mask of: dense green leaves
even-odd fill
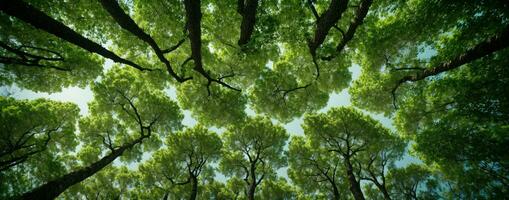
[[[90,1],[27,0],[15,2],[0,1],[0,86],[54,93],[73,86],[92,90],[94,94],[83,117],[75,104],[44,99],[22,100],[25,96],[0,97],[0,198],[27,198],[106,199],[386,199],[501,199],[509,194],[509,159],[506,148],[509,144],[509,69],[509,5],[506,1],[382,0],[287,0],[277,1],[255,0],[142,0],[122,1],[112,0]],[[382,113],[390,122],[382,124],[371,117]],[[297,128],[293,122],[300,122],[305,135],[288,132]],[[330,107],[344,101],[352,103],[349,107]],[[352,76],[351,71],[361,71],[360,76]]]

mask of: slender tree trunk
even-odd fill
[[[357,181],[354,174],[352,165],[348,156],[346,156],[345,159],[346,171],[348,179],[350,186],[349,188],[353,195],[355,200],[365,200],[364,196],[360,187],[360,185],[359,181]]]
[[[338,53],[341,52],[349,41],[352,40],[357,28],[363,23],[364,19],[366,16],[373,1],[374,0],[362,0],[357,10],[354,18],[343,37],[341,41],[338,45],[336,49]]]
[[[143,136],[132,142],[124,145],[119,148],[114,150],[108,155],[104,157],[92,164],[87,167],[81,169],[67,174],[34,189],[33,190],[22,195],[19,199],[28,200],[36,199],[41,200],[47,200],[54,199],[67,189],[75,184],[80,182],[93,175],[105,167],[112,162],[118,157],[126,150],[131,148],[135,145],[142,142],[144,138],[149,137],[148,136]]]
[[[320,17],[317,21],[317,26],[315,31],[314,38],[308,45],[312,56],[315,56],[317,48],[323,43],[330,29],[338,22],[341,17],[342,13],[347,9],[348,0],[332,0],[328,8]]]
[[[241,14],[243,16],[241,24],[241,31],[240,38],[238,41],[238,45],[240,46],[244,45],[248,43],[254,30],[255,25],[256,21],[256,13],[258,5],[258,0],[247,0],[244,7],[244,3],[238,5],[243,7],[242,9],[237,9],[242,11]],[[243,2],[244,0],[239,0],[239,2],[241,1]]]
[[[340,200],[340,194],[338,189],[336,185],[334,184],[332,185],[333,191],[333,196],[334,200]]]
[[[377,181],[374,181],[374,183],[377,187],[382,193],[384,197],[384,199],[388,200],[392,200],[385,186],[385,184],[381,184]]]
[[[197,196],[198,190],[198,181],[197,177],[193,176],[191,176],[191,180],[192,188],[190,198],[190,200],[195,200]]]
[[[249,200],[254,200],[254,196],[256,191],[256,173],[256,168],[255,163],[252,163],[250,167],[250,175],[251,181],[248,187],[247,198]]]

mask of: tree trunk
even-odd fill
[[[317,48],[323,43],[329,31],[337,22],[341,17],[342,13],[347,9],[348,0],[332,0],[327,10],[320,17],[317,21],[317,26],[315,32],[313,41],[310,41],[308,45],[312,56],[315,56]]]
[[[240,46],[244,45],[248,43],[254,30],[255,25],[256,21],[256,13],[258,5],[258,0],[247,0],[245,7],[242,8],[242,12],[241,15],[243,16],[241,24],[241,29],[240,38],[238,41],[238,45]],[[242,1],[242,2],[245,0],[239,0],[239,2]],[[244,6],[243,2],[242,5],[238,5],[240,6]]]
[[[354,18],[343,37],[336,49],[338,54],[339,53],[343,50],[346,45],[353,37],[355,33],[357,28],[363,23],[364,19],[366,16],[373,1],[374,0],[362,0],[357,10]]]
[[[251,163],[250,170],[250,176],[251,180],[249,186],[248,185],[247,199],[250,200],[254,200],[254,197],[256,189],[257,184],[255,183],[257,182],[256,177],[256,163]]]
[[[142,142],[144,138],[148,137],[148,135],[143,136],[132,142],[124,145],[119,148],[114,150],[108,155],[104,157],[92,164],[87,167],[81,169],[67,174],[60,177],[34,189],[33,190],[22,195],[19,199],[28,200],[32,199],[47,200],[54,199],[67,189],[75,184],[80,182],[93,175],[105,167],[112,162],[118,157],[126,150],[131,148],[135,145]]]
[[[340,200],[340,194],[338,189],[336,185],[334,184],[332,185],[333,189],[333,196],[334,200]]]
[[[384,199],[388,200],[392,200],[385,186],[385,184],[381,184],[377,181],[374,181],[374,183],[377,187],[382,193],[384,197]]]
[[[353,195],[355,200],[365,200],[364,196],[360,187],[360,185],[359,181],[357,181],[354,174],[352,165],[349,157],[345,157],[345,162],[347,175],[350,186],[349,188]]]
[[[192,188],[190,198],[190,200],[195,200],[197,196],[198,190],[198,181],[197,177],[193,176],[191,176],[191,182]]]
[[[140,66],[131,61],[122,58],[98,44],[84,37],[60,22],[54,19],[21,0],[15,1],[0,1],[0,8],[4,13],[17,18],[37,28],[47,32],[84,49],[90,52],[98,54],[115,62],[129,65],[140,70],[151,70]]]

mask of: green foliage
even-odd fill
[[[32,187],[39,182],[44,182],[59,176],[66,171],[62,161],[66,160],[65,155],[69,152],[74,150],[78,143],[75,133],[75,127],[79,114],[79,109],[75,104],[58,102],[45,99],[29,100],[18,100],[8,97],[0,97],[0,108],[1,112],[0,117],[0,181],[0,197],[5,198],[11,191],[15,193],[23,192]],[[24,176],[24,174],[29,174],[32,176]]]
[[[86,116],[80,116],[77,105],[44,99],[28,100],[0,96],[0,198],[8,199],[94,163],[127,144],[136,143],[122,152],[120,158],[67,190],[60,197],[66,199],[186,199],[192,196],[194,179],[199,199],[361,199],[438,199],[503,199],[509,195],[509,178],[509,67],[509,5],[506,1],[384,0],[379,1],[363,0],[290,0],[272,1],[250,0],[158,0],[90,1],[27,0],[0,3],[0,85],[17,87],[37,92],[59,92],[68,87],[90,87],[94,95]],[[328,108],[330,94],[343,92],[347,88],[352,107]],[[303,117],[304,136],[289,135],[281,125]],[[396,130],[389,130],[370,116],[377,113],[391,119]],[[337,2],[348,2],[338,21],[328,22],[327,12],[338,14]],[[188,110],[199,125],[184,128],[182,109]],[[118,3],[123,13],[114,13],[104,3]],[[252,23],[252,33],[244,44],[239,40]],[[360,66],[360,77],[352,77],[349,68]],[[314,51],[312,45],[320,33],[324,37]],[[411,156],[420,159],[419,164],[404,162]],[[49,33],[67,27],[65,36]],[[218,134],[208,129],[213,126],[227,131]],[[169,97],[168,90],[176,91],[176,100]],[[37,14],[48,18],[24,19]],[[257,9],[245,7],[255,1]],[[360,14],[367,4],[366,17]],[[114,14],[125,14],[123,20]],[[195,10],[201,11],[192,19]]]

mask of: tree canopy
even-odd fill
[[[21,98],[14,93],[0,95],[0,199],[347,199],[501,199],[509,195],[509,68],[509,3],[505,1],[347,0],[114,0],[79,1],[41,0],[0,1],[0,87],[53,94],[70,87],[84,88],[94,94],[83,116],[77,104],[45,98]],[[289,122],[301,122],[302,133],[291,132]],[[340,99],[350,102],[348,106],[334,107]],[[190,118],[196,121],[195,126],[182,123]],[[389,122],[381,122],[374,116],[384,116]],[[358,76],[351,71],[361,71]]]

